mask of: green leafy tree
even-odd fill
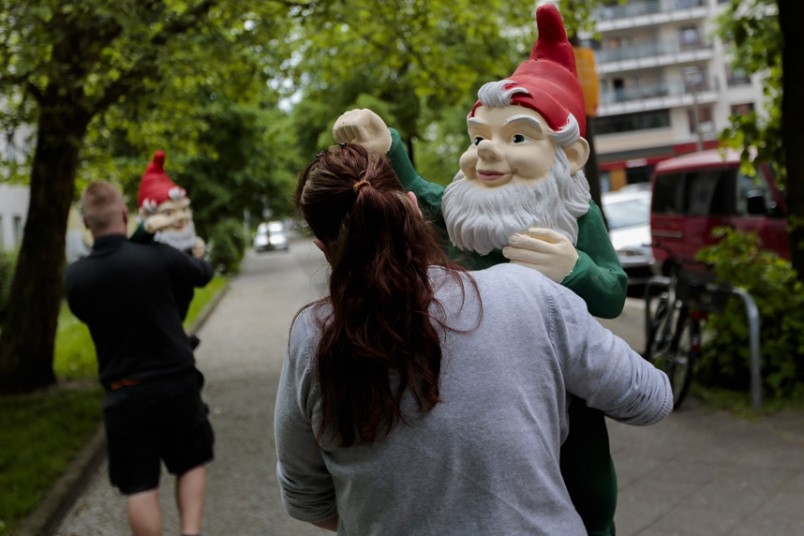
[[[483,81],[508,76],[530,49],[534,29],[533,5],[492,0],[478,3],[467,0],[415,0],[367,3],[359,0],[347,0],[322,7],[313,3],[304,13],[303,22],[291,41],[298,59],[288,72],[303,95],[301,102],[294,108],[300,144],[309,155],[319,150],[324,139],[331,143],[331,125],[342,112],[371,102],[376,111],[380,102],[384,119],[407,139],[410,152],[414,153],[413,139],[424,139],[429,143],[438,132],[430,127],[446,118],[465,117],[466,109],[455,105],[469,102]],[[466,130],[463,124],[458,132]]]
[[[760,113],[732,117],[731,124],[722,134],[721,140],[730,145],[744,149],[743,158],[746,163],[749,159],[749,147],[757,151],[757,160],[773,162],[780,173],[781,180],[786,187],[792,264],[800,280],[804,281],[804,163],[799,156],[804,152],[804,135],[800,127],[804,114],[804,103],[799,95],[804,82],[804,66],[800,60],[804,51],[804,42],[794,37],[798,29],[795,8],[798,4],[791,0],[731,0],[719,21],[719,31],[726,41],[734,44],[734,66],[749,74],[760,73],[763,77],[763,89],[766,99],[765,109]]]
[[[213,88],[220,95],[256,94],[276,73],[285,49],[278,28],[282,28],[292,2],[239,3],[214,0],[37,0],[23,2],[0,1],[0,91],[2,98],[2,124],[7,130],[24,123],[35,125],[35,146],[30,163],[30,205],[0,341],[0,392],[27,391],[56,382],[52,364],[55,331],[63,284],[65,234],[70,206],[74,199],[77,172],[82,161],[81,151],[89,131],[104,128],[103,118],[117,110],[125,110],[129,131],[137,130],[137,119],[159,113],[166,119],[160,129],[156,122],[138,123],[152,129],[138,134],[160,144],[169,138],[172,147],[193,148],[204,129],[204,115],[191,113],[200,89]]]

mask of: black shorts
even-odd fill
[[[109,475],[111,483],[127,495],[158,488],[162,461],[170,474],[180,475],[213,459],[214,434],[208,418],[209,410],[201,398],[200,391],[203,380],[199,372],[177,378],[151,381],[123,388],[125,393],[115,393],[114,401],[104,407],[104,414],[109,464]]]

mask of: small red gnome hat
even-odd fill
[[[525,88],[529,93],[518,93],[512,96],[512,103],[531,109],[542,115],[553,130],[558,130],[567,125],[569,112],[573,115],[579,124],[581,137],[585,136],[586,120],[583,93],[577,76],[574,52],[568,40],[561,16],[555,4],[545,4],[536,9],[536,20],[538,35],[529,58],[519,66],[509,79],[514,81],[505,88],[520,87]],[[474,106],[469,116],[473,116],[476,109],[483,104],[479,100]]]
[[[159,150],[154,153],[152,160],[148,165],[142,177],[139,189],[138,199],[139,207],[146,212],[151,213],[155,211],[160,204],[167,200],[178,200],[186,197],[186,192],[172,181],[164,171],[165,151]]]

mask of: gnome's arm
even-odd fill
[[[335,122],[333,126],[333,135],[336,142],[345,142],[358,144],[375,153],[386,153],[390,160],[393,168],[406,190],[414,192],[422,209],[426,212],[440,214],[441,202],[445,188],[438,184],[430,182],[419,174],[413,166],[398,131],[388,127],[381,117],[369,109],[354,109],[343,113]]]
[[[393,169],[401,181],[404,189],[415,193],[419,202],[440,211],[441,203],[445,188],[444,186],[429,181],[420,175],[414,167],[409,157],[399,132],[395,128],[390,128],[392,139],[391,147],[387,153]]]
[[[621,266],[609,237],[600,209],[595,203],[591,201],[589,211],[578,220],[579,232],[576,247],[579,257],[573,270],[561,283],[583,298],[591,314],[600,318],[615,318],[623,311],[627,288],[627,276]]]
[[[157,213],[142,219],[138,224],[134,232],[129,240],[136,243],[149,243],[153,242],[155,234],[160,231],[173,225],[175,218],[173,217]]]
[[[155,233],[149,233],[146,229],[143,221],[140,221],[132,234],[129,239],[131,241],[137,243],[145,244],[152,243],[154,240]]]

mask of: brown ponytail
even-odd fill
[[[433,323],[446,328],[441,320],[430,315],[431,305],[436,302],[427,271],[432,264],[444,266],[462,283],[460,269],[450,263],[435,232],[416,210],[404,192],[385,155],[376,155],[357,145],[343,144],[320,154],[301,174],[295,197],[297,205],[315,236],[328,246],[331,269],[328,299],[334,312],[323,323],[323,331],[316,357],[324,420],[318,437],[330,431],[346,446],[382,438],[397,422],[406,420],[399,405],[405,392],[411,393],[421,411],[428,411],[439,402],[439,378],[442,354],[439,335]]]

